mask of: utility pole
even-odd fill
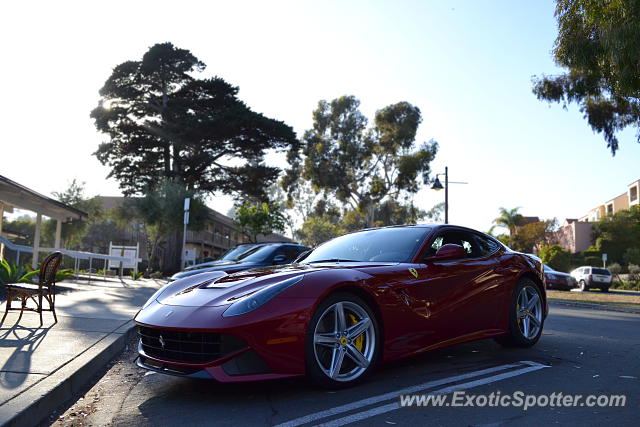
[[[182,249],[181,264],[181,269],[184,269],[186,266],[186,239],[187,225],[189,222],[189,218],[190,198],[184,198],[184,210],[183,233]]]

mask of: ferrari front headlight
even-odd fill
[[[237,301],[230,305],[228,309],[223,313],[223,317],[227,317],[245,314],[254,310],[265,304],[279,294],[302,280],[304,275],[303,275],[281,281],[268,286]]]

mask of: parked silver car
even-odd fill
[[[577,281],[581,291],[586,291],[592,288],[597,288],[604,292],[608,292],[612,281],[612,276],[609,270],[605,268],[594,267],[590,266],[584,266],[575,269],[570,273]]]

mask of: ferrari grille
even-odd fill
[[[139,332],[141,347],[146,355],[163,360],[187,363],[205,363],[210,362],[247,347],[245,343],[230,335],[215,333],[172,330],[146,327],[139,327]]]

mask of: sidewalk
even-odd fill
[[[57,286],[56,307],[58,323],[54,324],[52,312],[43,312],[43,326],[39,325],[38,313],[25,312],[17,324],[19,312],[10,312],[0,328],[0,425],[37,425],[53,411],[76,393],[110,360],[122,350],[128,335],[135,331],[132,318],[148,298],[166,282],[151,280],[111,279],[107,281],[93,280],[89,286],[86,282],[62,282]],[[0,306],[0,317],[4,315],[5,305],[5,301]]]

